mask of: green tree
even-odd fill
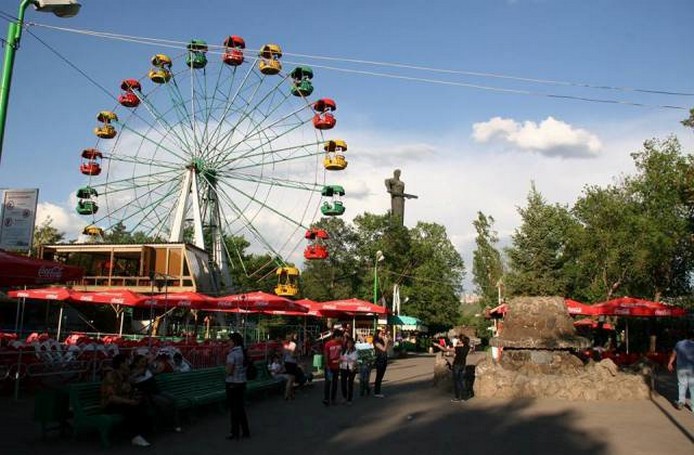
[[[568,209],[558,204],[550,205],[536,189],[533,182],[527,200],[527,207],[518,209],[522,219],[522,225],[515,230],[512,240],[512,246],[505,250],[508,256],[510,269],[506,279],[507,292],[511,295],[566,295],[568,281],[565,275],[565,265],[570,259],[565,252],[569,233],[574,229],[575,223]]]
[[[494,306],[498,300],[498,292],[497,287],[503,275],[503,266],[501,254],[497,248],[498,240],[497,232],[493,230],[494,220],[493,216],[485,216],[482,212],[478,212],[477,217],[473,222],[477,235],[475,241],[476,247],[473,253],[473,282],[476,286],[476,291],[481,297],[481,306]]]
[[[410,297],[403,307],[403,313],[419,318],[426,322],[433,330],[450,327],[459,323],[461,302],[462,284],[466,272],[463,260],[448,237],[445,227],[435,223],[419,222],[410,232],[411,251],[409,251],[407,267],[403,269],[403,274],[398,277],[405,284],[400,293],[402,297]]]
[[[691,197],[691,170],[694,162],[691,155],[684,155],[679,142],[675,137],[671,137],[663,141],[651,140],[645,142],[642,150],[632,154],[638,172],[634,177],[628,178],[626,183],[638,205],[642,215],[641,231],[642,235],[640,243],[644,250],[639,257],[641,268],[638,279],[640,295],[649,296],[658,301],[662,295],[676,296],[690,293],[691,288],[690,283],[690,275],[694,261],[692,238],[694,219],[694,202]]]
[[[355,253],[357,238],[354,228],[344,222],[341,218],[331,217],[325,217],[311,227],[327,230],[330,238],[324,242],[329,252],[328,258],[324,260],[307,260],[304,264],[304,270],[301,276],[301,292],[305,297],[319,301],[325,301],[353,297],[358,289],[362,287],[363,275],[359,273],[358,263]]]
[[[638,207],[631,198],[629,192],[622,186],[609,186],[605,188],[593,186],[586,188],[582,197],[577,200],[572,211],[581,226],[575,230],[570,242],[569,249],[572,253],[573,261],[570,267],[572,278],[568,295],[579,300],[594,301],[609,299],[617,292],[622,293],[628,289],[639,255],[640,244],[637,240],[641,235],[642,218]]]
[[[37,256],[39,248],[42,245],[59,243],[63,241],[65,237],[65,233],[60,231],[53,226],[53,219],[49,215],[40,225],[35,228],[33,238],[31,253],[32,256]]]

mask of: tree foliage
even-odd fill
[[[506,251],[508,256],[510,269],[506,279],[507,292],[511,295],[533,295],[537,296],[556,295],[565,295],[568,286],[568,279],[564,273],[568,258],[566,253],[569,234],[574,229],[575,221],[566,207],[556,204],[552,205],[546,202],[533,183],[527,198],[527,207],[517,209],[522,219],[522,225],[516,229],[512,237],[513,243]]]
[[[35,228],[33,237],[33,241],[31,251],[32,256],[37,256],[39,248],[42,245],[59,243],[63,241],[65,237],[65,233],[60,231],[53,226],[53,220],[49,215],[40,225]]]
[[[477,218],[473,223],[476,233],[475,243],[476,247],[473,253],[473,282],[476,287],[476,291],[481,297],[481,306],[494,306],[498,300],[498,292],[497,287],[503,275],[503,266],[501,254],[497,248],[498,240],[497,232],[493,230],[494,220],[493,216],[488,216],[478,211]]]
[[[421,319],[431,326],[450,327],[458,321],[461,285],[465,271],[463,260],[448,238],[445,228],[439,224],[419,222],[412,230],[402,226],[389,216],[364,213],[354,218],[354,227],[338,219],[322,219],[316,226],[327,230],[332,238],[328,242],[330,258],[324,261],[307,261],[302,278],[303,296],[320,301],[354,297],[369,301],[374,297],[374,284],[378,283],[377,300],[392,303],[393,285],[399,285],[403,313]],[[376,263],[377,251],[382,251],[384,261]]]

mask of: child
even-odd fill
[[[357,350],[358,359],[357,362],[359,370],[360,388],[360,396],[369,395],[371,391],[369,384],[371,371],[375,357],[374,347],[368,343],[358,343],[354,346]]]

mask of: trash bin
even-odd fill
[[[314,370],[319,372],[323,370],[324,366],[323,359],[323,355],[317,354],[316,353],[313,357],[312,367],[313,365]]]

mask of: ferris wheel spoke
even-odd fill
[[[199,146],[195,139],[194,132],[194,118],[188,110],[187,104],[182,94],[175,75],[174,75],[166,85],[168,93],[171,99],[173,110],[177,117],[178,123],[181,127],[180,128],[186,137],[189,145],[188,150],[192,154]],[[188,135],[192,133],[192,137]]]
[[[251,105],[266,78],[261,78],[255,86],[251,97],[247,99],[241,97],[242,101],[246,102],[239,107],[245,112],[236,121],[232,126],[227,134],[223,135],[215,145],[215,148],[224,150],[228,149],[229,141],[233,138],[233,134],[240,130],[241,125],[249,123],[249,119],[254,119],[254,113],[261,113],[263,122],[269,114],[263,114],[260,108],[266,102],[273,97],[272,93],[280,90],[283,82],[286,78],[282,79],[267,93],[263,96],[251,107]],[[248,137],[248,132],[242,136]]]
[[[146,234],[151,233],[153,227],[166,227],[165,219],[170,215],[171,207],[164,206],[178,190],[174,180],[166,180],[155,185],[149,184],[129,188],[131,198],[112,208],[108,205],[106,212],[101,220],[109,220],[115,217],[120,222],[133,222],[134,224],[131,229],[132,233],[143,226],[147,228]],[[121,190],[105,193],[106,196],[124,192],[122,189]],[[140,192],[136,190],[146,188],[148,190]],[[150,220],[154,215],[157,220]]]
[[[164,177],[176,172],[174,171],[170,170],[144,175],[133,176],[111,180],[106,183],[98,183],[91,185],[98,191],[103,188],[103,192],[107,191],[113,193],[115,188],[116,191],[126,191],[145,186],[152,183],[152,182],[159,183],[155,178],[162,178],[161,182],[170,182],[172,177]],[[179,174],[180,172],[175,173]]]
[[[254,216],[250,218],[246,216],[247,210],[245,209],[241,212],[244,220],[246,220],[246,224],[245,228],[254,232],[256,236],[260,236],[260,238],[256,237],[257,241],[261,238],[264,243],[272,243],[265,239],[261,232],[256,229],[253,223],[262,209],[263,213],[271,212],[281,219],[285,220],[289,225],[293,226],[293,233],[295,234],[301,229],[308,229],[302,222],[296,220],[271,204],[266,200],[261,200],[237,187],[229,186],[230,189],[246,198],[252,204],[256,204],[259,209]],[[278,247],[272,247],[272,251],[280,258],[283,256],[280,254],[292,240],[292,236],[287,236],[283,244]],[[234,204],[235,210],[239,207],[233,202],[234,198],[222,190],[217,193],[222,194],[224,199]],[[307,205],[302,216],[302,219],[308,209]]]
[[[271,242],[260,232],[253,223],[253,219],[247,217],[244,210],[240,208],[228,194],[224,191],[216,187],[215,191],[220,201],[223,201],[227,203],[229,208],[236,213],[239,219],[243,220],[242,226],[236,230],[237,234],[244,231],[248,232],[269,251],[273,253],[276,256],[282,256],[275,249]],[[233,230],[233,226],[225,219],[223,221],[228,229]]]
[[[241,112],[240,109],[234,109],[235,105],[240,93],[245,86],[250,76],[254,74],[252,67],[249,67],[232,96],[232,91],[236,77],[238,67],[234,67],[231,71],[228,93],[224,93],[216,87],[215,94],[215,100],[218,93],[223,101],[224,107],[219,118],[215,118],[217,124],[213,132],[205,143],[205,148],[208,152],[208,156],[216,152],[218,144],[223,142],[217,139],[221,134],[222,129],[226,124],[224,120],[228,117],[230,113],[234,113]],[[229,128],[229,135],[233,135],[237,126],[234,125]]]
[[[186,133],[183,129],[179,134],[179,129],[168,122],[164,114],[158,111],[155,105],[150,101],[149,97],[142,97],[142,104],[162,130],[169,132],[178,140],[178,145],[185,150],[190,150],[191,146],[185,134],[181,135],[180,133]],[[137,117],[141,119],[151,126],[149,122],[143,119],[141,115]],[[167,136],[159,132],[163,138]]]
[[[142,157],[138,156],[111,154],[104,154],[104,159],[124,163],[135,164],[142,165]],[[181,166],[180,162],[175,162],[166,160],[156,160],[148,157],[148,165],[171,170],[180,170]],[[173,153],[170,149],[164,149],[177,157],[179,156]]]
[[[262,133],[265,141],[253,147],[252,141],[248,140],[244,141],[244,145],[249,145],[248,149],[239,153],[232,157],[231,152],[236,150],[232,150],[224,156],[220,156],[218,161],[222,161],[226,163],[232,164],[241,160],[247,159],[253,156],[264,156],[269,152],[256,152],[260,149],[263,150],[268,147],[273,143],[282,139],[303,126],[303,123],[295,123],[297,124],[290,125],[281,132],[276,132],[269,126],[258,132],[258,136],[262,141],[260,134]],[[237,149],[241,144],[239,143],[232,148]],[[285,150],[296,149],[296,147],[288,148]],[[313,144],[319,144],[318,140]]]
[[[277,142],[303,126],[303,123],[298,123],[291,125],[287,125],[283,131],[277,132],[269,127],[264,128],[255,138],[246,137],[243,141],[239,141],[223,154],[220,153],[215,162],[218,163],[232,164],[239,161],[247,159],[253,156],[258,156],[262,157],[264,153],[256,151],[262,150]],[[244,149],[238,150],[244,145],[248,147]],[[264,141],[256,144],[253,141]]]
[[[276,186],[289,189],[303,190],[313,192],[320,192],[323,186],[318,183],[311,183],[295,180],[280,179],[271,177],[254,175],[241,173],[234,171],[227,174],[222,174],[230,179],[261,184],[265,185]]]
[[[219,69],[216,73],[216,76],[212,91],[208,95],[206,80],[204,85],[205,89],[205,95],[204,99],[205,103],[204,119],[203,123],[204,127],[202,134],[201,144],[202,144],[201,151],[203,154],[209,144],[209,140],[208,137],[210,124],[213,119],[213,111],[215,106],[216,96],[219,87],[222,82],[223,67],[219,65]]]

